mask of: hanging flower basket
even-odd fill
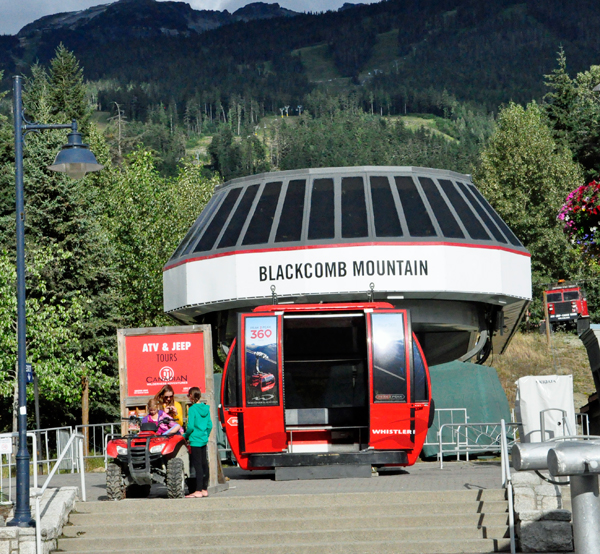
[[[586,253],[595,257],[600,256],[600,182],[592,181],[591,183],[580,186],[569,194],[558,215],[558,219],[564,223],[564,230],[572,244],[580,246]]]

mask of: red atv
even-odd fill
[[[183,435],[157,435],[157,425],[150,422],[141,424],[139,433],[133,433],[110,440],[107,445],[107,456],[112,459],[106,470],[106,487],[109,500],[121,500],[126,497],[133,498],[140,498],[149,496],[152,481],[166,485],[168,498],[184,498],[186,478],[190,477],[189,454]]]

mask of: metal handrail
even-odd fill
[[[41,489],[33,491],[31,495],[35,497],[35,501],[36,507],[35,512],[36,534],[36,550],[37,554],[43,554],[41,539],[41,522],[40,499],[47,488],[52,478],[58,469],[60,464],[71,446],[75,439],[80,440],[78,445],[81,481],[82,502],[86,502],[85,475],[85,470],[83,454],[83,444],[84,436],[81,434],[73,433],[67,442],[62,452],[52,470],[46,479]]]
[[[91,448],[91,453],[85,454],[85,448],[84,451],[84,459],[100,458],[104,458],[104,451],[98,455],[97,450],[97,446],[96,439],[98,438],[96,431],[100,430],[101,447],[105,449],[105,442],[104,437],[108,434],[115,435],[115,428],[121,429],[121,422],[114,422],[110,423],[103,423],[80,425],[75,426],[75,433],[80,433],[87,437],[87,441],[92,443]],[[104,431],[106,428],[110,428],[109,434]]]
[[[38,481],[37,464],[38,463],[37,456],[38,458],[37,446],[35,438],[35,431],[27,431],[27,437],[32,438],[32,460],[33,472],[33,485],[36,489],[38,485]],[[9,499],[13,498],[12,497],[12,492],[11,465],[10,463],[7,465],[9,473],[8,477],[9,487]],[[12,439],[20,437],[19,436],[18,432],[14,432],[10,433],[4,433],[0,434],[0,437],[8,437]],[[0,484],[3,480],[3,476],[0,472]],[[4,467],[0,463],[0,468]]]
[[[122,433],[109,433],[104,436],[104,461],[105,471],[106,471],[108,463],[107,445],[109,441],[113,439],[114,438],[122,437]]]
[[[545,417],[547,412],[554,412],[552,411],[560,412],[562,416],[563,436],[571,436],[573,433],[568,424],[567,411],[559,408],[549,408],[540,411],[540,422],[541,442],[546,442],[546,434]]]
[[[444,428],[457,428],[456,437],[457,437],[456,446],[453,451],[446,451],[446,453],[454,452],[458,455],[464,451],[467,455],[472,452],[483,452],[495,450],[501,450],[500,444],[474,445],[468,445],[468,428],[495,427],[500,427],[502,423],[494,422],[482,422],[480,423],[446,423],[441,425],[438,431],[438,444],[439,450],[438,454],[440,461],[440,469],[443,469],[443,445],[448,443],[443,443],[442,438],[442,433]],[[461,450],[460,433],[461,427],[467,430],[465,446],[464,450]],[[507,426],[518,428],[521,423],[504,423]]]
[[[466,408],[441,408],[435,410],[434,422],[431,428],[428,432],[425,439],[424,447],[430,446],[429,447],[438,446],[437,432],[442,424],[442,418],[448,420],[447,423],[468,423],[469,418]],[[432,434],[431,431],[436,429],[436,437],[433,442],[429,442],[429,436]],[[457,421],[457,419],[462,419],[462,421]]]
[[[576,418],[576,426],[577,424],[581,425],[582,433],[584,435],[589,435],[590,433],[589,421],[589,417],[587,413],[582,413],[580,412],[575,414]],[[578,419],[580,419],[580,423],[577,423]]]
[[[512,478],[510,470],[510,463],[508,449],[508,440],[506,432],[506,427],[505,420],[501,419],[501,455],[502,477],[502,486],[507,489],[509,517],[509,530],[511,554],[516,554],[515,536],[513,494]]]

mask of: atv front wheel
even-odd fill
[[[167,488],[167,494],[169,499],[179,498],[183,498],[185,494],[184,486],[185,488],[184,467],[183,460],[180,458],[173,458],[168,461],[167,466],[166,484]]]
[[[106,472],[106,487],[108,499],[119,501],[125,497],[125,486],[123,480],[120,466],[114,463],[109,463]]]

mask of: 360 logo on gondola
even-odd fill
[[[269,338],[272,336],[273,332],[271,329],[250,329],[250,339],[258,339]]]

